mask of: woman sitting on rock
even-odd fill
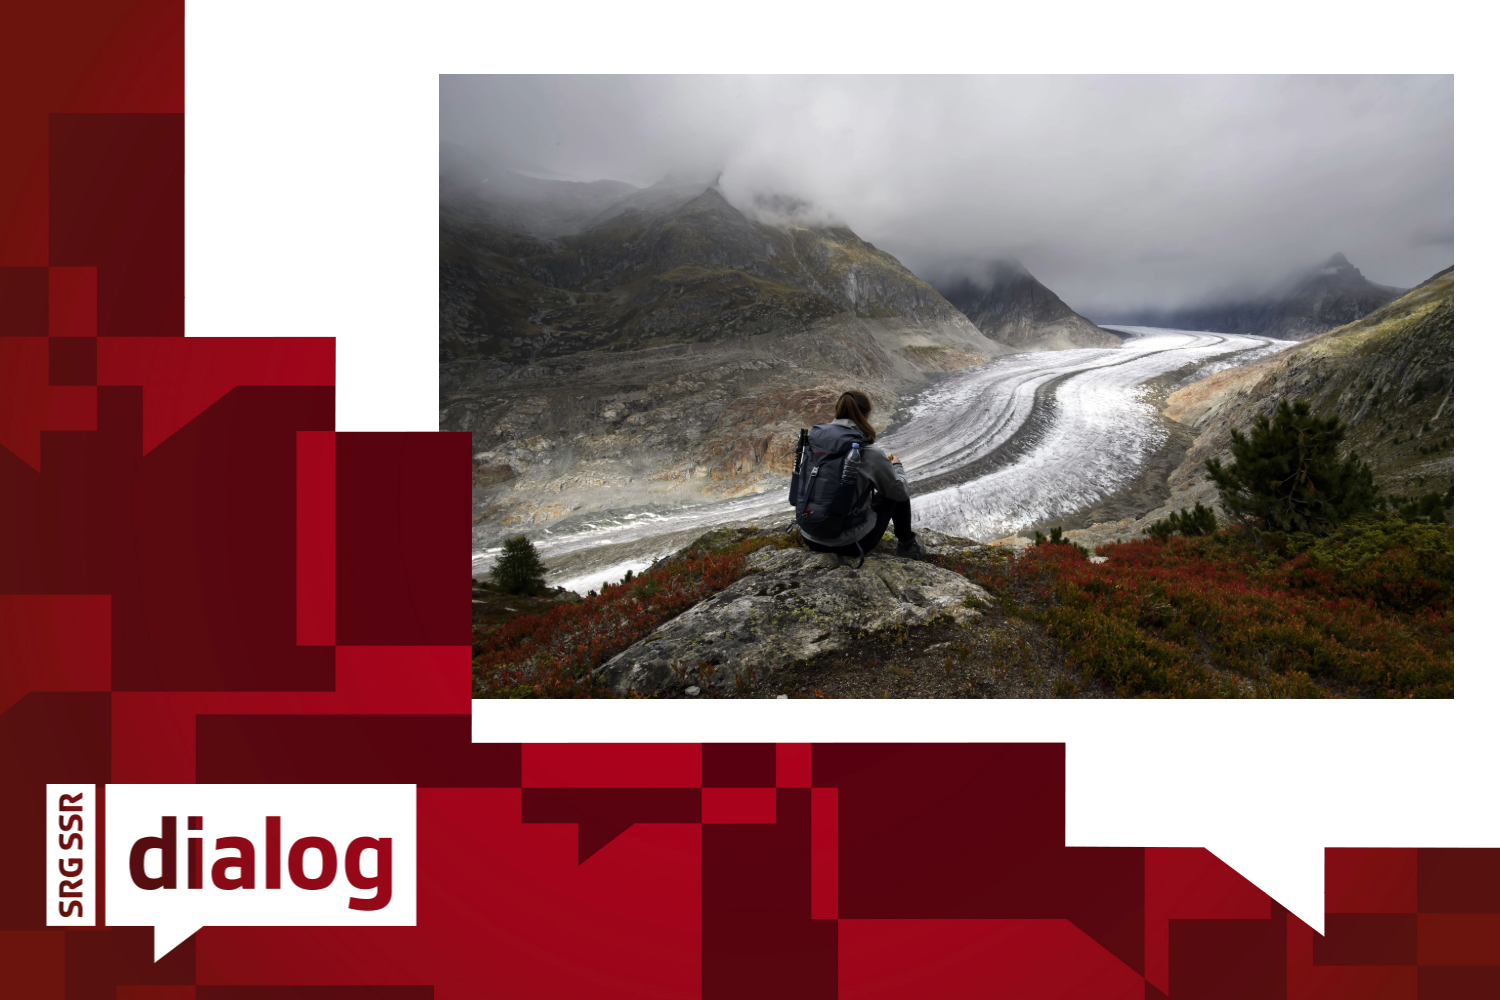
[[[833,422],[814,426],[799,448],[799,465],[793,479],[790,502],[798,508],[798,528],[808,549],[862,558],[879,544],[888,526],[893,525],[897,542],[896,555],[914,559],[926,553],[911,526],[911,505],[905,473],[899,457],[868,447],[876,441],[876,433],[869,421],[871,402],[865,393],[851,390],[838,397]],[[845,513],[838,510],[835,476],[852,488]],[[818,485],[815,471],[830,481]],[[832,514],[818,520],[829,507],[835,508]]]

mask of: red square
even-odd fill
[[[1500,966],[1500,913],[1421,913],[1417,919],[1417,964],[1427,966]]]
[[[24,996],[41,1000],[64,1000],[65,955],[64,948],[65,934],[57,930],[38,930],[32,931],[0,930],[0,979],[0,987],[8,991],[6,995]]]
[[[776,790],[772,788],[721,788],[705,787],[702,793],[702,820],[706,823],[776,823]]]
[[[1330,848],[1325,850],[1325,911],[1332,913],[1413,913],[1417,911],[1418,858],[1417,849]]]
[[[617,744],[605,743],[572,744],[526,743],[521,748],[522,785],[528,788],[564,787],[569,788],[694,788],[702,786],[701,746],[697,744],[647,743]]]
[[[50,267],[48,271],[48,334],[53,337],[90,338],[97,336],[97,267]]]
[[[812,779],[811,743],[777,743],[776,748],[776,786],[790,788],[811,787]]]

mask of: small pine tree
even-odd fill
[[[1170,513],[1167,518],[1155,521],[1145,530],[1146,534],[1155,539],[1164,540],[1174,534],[1190,537],[1212,534],[1217,530],[1217,518],[1214,511],[1198,502],[1191,511],[1175,511]]]
[[[1235,461],[1225,467],[1215,458],[1205,464],[1210,479],[1219,487],[1223,508],[1239,523],[1274,531],[1327,535],[1335,525],[1356,514],[1374,509],[1377,492],[1369,466],[1352,453],[1341,460],[1337,451],[1346,434],[1337,417],[1316,418],[1305,401],[1290,404],[1281,400],[1272,419],[1258,415],[1248,438],[1237,430],[1231,431],[1231,451]]]
[[[502,553],[490,570],[491,580],[502,593],[536,596],[545,590],[544,577],[545,567],[530,540],[523,535],[517,535],[505,541]]]
[[[1451,488],[1446,494],[1429,493],[1397,506],[1397,515],[1407,521],[1426,520],[1436,523],[1445,520],[1447,510],[1453,508],[1453,492]]]
[[[1089,556],[1091,552],[1088,548],[1078,544],[1063,536],[1062,528],[1059,524],[1051,529],[1049,537],[1045,537],[1039,532],[1034,533],[1035,545],[1050,544],[1076,546],[1085,557]]]

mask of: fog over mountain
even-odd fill
[[[1341,251],[1375,284],[1408,289],[1453,262],[1453,77],[590,77],[446,76],[441,79],[440,128],[447,163],[463,160],[481,181],[523,187],[525,179],[591,182],[520,215],[517,226],[573,232],[626,188],[714,182],[728,202],[752,218],[790,217],[845,225],[938,287],[987,283],[992,261],[1014,258],[1069,306],[1090,319],[1283,295],[1296,276]]]

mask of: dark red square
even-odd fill
[[[339,645],[469,645],[471,641],[470,566],[471,443],[468,433],[337,433],[335,442],[336,572],[336,638]]]
[[[1477,848],[1424,848],[1419,850],[1417,859],[1418,909],[1425,913],[1500,913],[1500,850]]]
[[[0,336],[48,336],[48,269],[43,267],[0,267]]]
[[[1169,924],[1170,997],[1174,1000],[1285,1000],[1287,993],[1286,925],[1284,919],[1252,920],[1230,919],[1173,919]]]
[[[709,743],[702,746],[703,787],[745,788],[776,786],[776,746],[772,743]]]
[[[1417,961],[1417,915],[1413,913],[1326,913],[1325,936],[1313,939],[1313,964],[1332,966],[1366,966],[1415,965]]]
[[[1500,995],[1500,967],[1467,966],[1446,966],[1418,967],[1417,990],[1417,1000],[1469,1000]]]
[[[97,333],[101,336],[182,336],[184,291],[184,116],[180,114],[54,114],[49,116],[48,175],[49,262],[56,267],[97,267]]]
[[[55,337],[49,339],[49,384],[55,386],[78,386],[95,385],[97,381],[97,339],[92,337]]]

